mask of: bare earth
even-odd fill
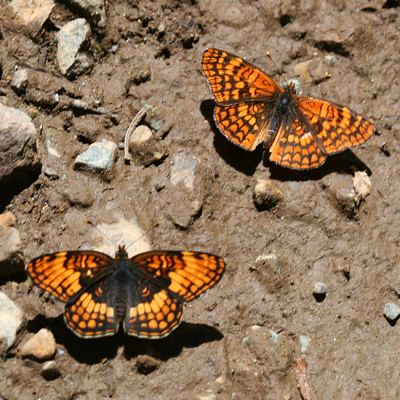
[[[65,326],[62,317],[63,305],[30,286],[29,280],[3,282],[0,289],[25,311],[25,322],[14,348],[0,364],[0,399],[196,399],[200,400],[301,399],[294,363],[301,356],[307,360],[307,383],[315,394],[309,399],[400,399],[400,368],[399,324],[391,326],[383,315],[383,304],[399,299],[400,153],[399,91],[400,57],[399,3],[395,1],[358,1],[178,0],[135,1],[108,1],[105,34],[92,32],[89,52],[95,63],[91,71],[69,81],[58,73],[55,36],[60,26],[82,15],[60,2],[35,41],[4,24],[0,49],[3,68],[1,103],[27,111],[41,133],[38,146],[43,166],[42,173],[23,188],[9,189],[6,209],[16,215],[26,261],[43,253],[93,244],[87,219],[110,224],[121,216],[128,220],[136,218],[154,249],[189,249],[216,253],[226,258],[227,271],[219,284],[186,307],[182,325],[166,339],[151,341],[120,336],[85,341],[74,336]],[[228,50],[260,67],[281,83],[295,76],[293,67],[301,62],[333,56],[335,61],[324,67],[332,77],[302,86],[305,93],[349,106],[374,121],[378,131],[368,142],[350,152],[329,158],[327,163],[317,171],[297,173],[271,164],[260,148],[253,153],[244,152],[225,140],[212,124],[212,96],[201,70],[201,55],[210,46]],[[148,164],[142,161],[125,164],[122,149],[112,171],[105,176],[73,170],[73,160],[91,143],[104,138],[119,143],[135,114],[146,104],[152,107],[145,120],[148,125],[162,121],[161,128],[155,130],[156,148],[166,152],[166,159]],[[351,175],[360,170],[369,171],[372,191],[354,218],[344,214],[325,183],[338,173]],[[49,382],[40,375],[42,364],[18,357],[18,346],[30,335],[45,326],[55,335],[58,350],[55,360],[61,376]],[[253,191],[258,178],[270,178],[283,193],[283,200],[271,210],[258,211],[253,202]],[[172,184],[170,178],[174,157],[180,154],[198,160],[192,189]],[[62,86],[61,97],[78,98],[92,105],[97,103],[116,116],[98,115],[51,105],[47,100]],[[34,67],[42,65],[45,69],[29,68],[28,95],[16,95],[8,86],[16,64]],[[312,294],[315,282],[325,282],[328,296],[319,303]],[[50,136],[61,155],[57,160],[47,153],[44,140]],[[52,179],[43,172],[47,167],[56,172],[59,179]],[[154,372],[142,373],[148,363],[155,363]],[[280,71],[265,56],[270,51]],[[45,64],[39,63],[45,53]]]

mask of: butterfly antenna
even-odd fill
[[[266,52],[267,57],[271,60],[275,68],[280,74],[283,78],[287,87],[289,87],[289,82],[286,78],[281,69],[279,69],[274,59],[271,54],[272,53]]]
[[[125,246],[126,251],[128,251],[129,247],[131,247],[133,245],[142,238],[148,233],[159,225],[159,223],[158,222],[144,232],[137,238],[130,243],[130,244]]]

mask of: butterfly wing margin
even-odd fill
[[[188,302],[196,298],[202,293],[216,284],[221,278],[225,269],[225,262],[223,258],[213,254],[187,251],[151,251],[137,255],[132,258],[133,263],[155,278],[159,285],[175,294],[185,301]]]
[[[113,262],[112,258],[100,252],[92,251],[64,251],[44,255],[31,260],[26,267],[26,271],[34,283],[42,289],[48,292],[58,299],[65,302],[81,290],[93,280],[105,275],[109,272],[107,267]]]
[[[298,97],[298,103],[299,109],[313,127],[327,154],[333,154],[338,153],[348,148],[363,144],[374,132],[374,126],[372,122],[355,112],[346,107],[320,99],[308,97]]]
[[[255,99],[273,97],[283,91],[275,81],[266,74],[250,63],[239,57],[222,50],[210,48],[203,53],[202,62],[202,66],[203,72],[208,81],[217,103],[221,105],[228,105]]]

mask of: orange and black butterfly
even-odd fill
[[[217,104],[214,113],[214,120],[219,129],[230,141],[246,150],[253,151],[261,142],[266,142],[270,152],[270,160],[282,166],[299,170],[317,168],[324,163],[328,155],[338,153],[346,149],[363,143],[373,134],[374,128],[371,122],[348,108],[320,99],[296,95],[294,83],[282,88],[270,77],[256,67],[241,58],[221,50],[210,48],[204,52],[202,62],[203,71],[208,80]]]
[[[166,336],[180,324],[184,303],[193,300],[206,290],[215,285],[222,277],[225,267],[225,261],[220,257],[212,254],[184,251],[152,251],[139,254],[129,258],[124,246],[120,246],[114,258],[97,251],[65,251],[41,256],[30,261],[25,269],[36,285],[66,303],[64,319],[68,327],[78,336],[84,338],[92,338],[113,335],[118,332],[121,322],[125,332],[129,335],[143,338],[158,339]]]

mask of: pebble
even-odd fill
[[[104,0],[67,0],[67,2],[79,8],[87,15],[89,20],[95,25],[102,29],[104,29],[106,25],[106,16]]]
[[[15,215],[8,211],[1,214],[0,215],[0,226],[8,227],[12,227],[16,225],[16,219]]]
[[[254,189],[253,195],[253,199],[256,206],[259,211],[268,210],[276,206],[283,201],[284,197],[282,191],[278,186],[278,182],[267,179],[258,179]]]
[[[323,282],[315,282],[313,288],[313,294],[317,302],[321,302],[325,299],[327,292],[327,285]]]
[[[144,125],[138,125],[131,135],[129,139],[129,148],[139,146],[148,141],[152,138],[153,135],[151,130],[148,126]]]
[[[88,23],[84,18],[80,18],[71,21],[64,25],[57,35],[58,46],[57,53],[57,59],[61,73],[69,77],[73,77],[87,71],[91,66],[91,64],[87,54],[80,52],[83,45],[89,38],[91,31]]]
[[[9,277],[20,274],[24,273],[24,269],[23,248],[18,229],[8,226],[0,225],[0,278]]]
[[[364,201],[371,191],[371,185],[372,187],[371,181],[367,173],[363,171],[356,171],[353,180],[353,186],[357,197],[357,201],[359,202]]]
[[[116,159],[118,147],[113,141],[103,140],[103,141],[92,143],[86,151],[77,156],[74,162],[74,168],[78,170],[85,170],[93,172],[98,172],[100,173],[109,171],[112,167]]]
[[[207,390],[209,393],[198,395],[194,398],[197,400],[217,400],[217,395],[210,390],[210,389]]]
[[[43,361],[48,360],[54,358],[56,351],[56,343],[53,334],[48,329],[42,328],[23,345],[22,346],[19,352],[19,355],[24,358],[31,358],[35,359],[39,361]]]
[[[311,342],[311,338],[305,335],[300,335],[299,338],[300,349],[301,353],[305,353],[307,350]]]
[[[389,322],[394,323],[395,323],[400,316],[400,306],[395,303],[389,302],[384,305],[384,310],[383,308],[384,315],[388,320]]]
[[[300,77],[301,82],[305,83],[314,82],[320,82],[330,76],[328,70],[327,66],[324,59],[317,58],[310,60],[296,64],[293,68],[294,74]]]
[[[24,112],[14,108],[6,106],[0,103],[0,155],[0,186],[15,179],[23,179],[25,174],[29,178],[35,170],[39,171],[41,166],[39,157],[37,153],[36,142],[38,135],[35,127],[30,117]]]
[[[2,355],[15,343],[16,335],[22,324],[23,320],[23,314],[19,307],[4,293],[0,292],[0,355]]]
[[[23,68],[16,70],[13,75],[10,85],[15,92],[19,94],[23,93],[26,89],[28,84],[28,73],[27,69]]]
[[[42,367],[41,374],[44,379],[49,381],[52,380],[56,379],[61,376],[61,373],[57,366],[55,361],[51,360],[44,363]]]
[[[196,168],[198,164],[198,160],[194,156],[183,153],[178,153],[173,155],[170,175],[170,179],[171,183],[175,186],[181,183],[191,192],[192,192],[194,188],[194,184]]]
[[[251,9],[246,7],[238,0],[222,0],[218,1],[210,0],[199,0],[199,6],[200,10],[205,11],[212,14],[214,18],[224,25],[235,27],[239,27],[244,26],[249,22],[251,13],[250,14]]]
[[[136,363],[136,367],[139,373],[146,375],[147,375],[152,372],[159,368],[161,364],[161,361],[156,359],[155,358],[148,355],[139,355],[137,358]]]
[[[35,0],[33,5],[31,1],[23,0],[11,0],[10,6],[14,14],[13,25],[27,32],[30,36],[35,37],[38,33],[54,8],[55,4],[53,0]]]

